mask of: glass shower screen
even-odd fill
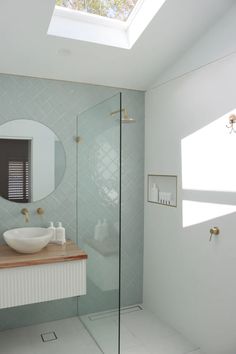
[[[121,94],[118,94],[78,115],[77,124],[77,196],[78,200],[77,209],[77,232],[78,246],[88,253],[87,268],[87,294],[78,298],[78,315],[102,352],[109,354],[119,354],[120,306],[120,229],[121,206],[120,201],[121,187]]]

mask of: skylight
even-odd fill
[[[122,21],[126,21],[134,8],[138,1],[139,0],[56,0],[56,5],[69,9],[97,15],[114,19],[117,19]]]
[[[105,45],[127,49],[131,49],[141,35],[165,2],[167,0],[56,0],[56,4],[48,31],[49,35],[77,40]]]

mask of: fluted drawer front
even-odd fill
[[[32,266],[4,269],[0,269],[0,308],[5,308],[28,304],[59,299],[82,295],[86,295],[86,260],[82,260],[78,261],[74,261]]]

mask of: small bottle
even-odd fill
[[[167,204],[170,205],[171,205],[171,193],[167,193]]]
[[[56,228],[56,241],[58,244],[62,244],[62,245],[66,242],[65,233],[65,229],[66,228],[62,227],[62,223],[60,222],[58,222],[58,226]]]
[[[106,219],[104,219],[103,222],[102,226],[103,230],[102,240],[103,240],[109,237],[109,229],[108,224]]]
[[[51,236],[51,241],[50,242],[54,243],[56,239],[56,228],[54,226],[53,222],[50,222],[50,227],[49,225],[48,230],[51,230],[52,238]]]
[[[168,205],[168,193],[166,191],[165,196],[165,204]]]
[[[165,191],[163,194],[163,204],[167,204],[167,194]]]
[[[161,203],[162,205],[163,201],[163,192],[159,192],[159,203]]]
[[[100,219],[99,219],[97,224],[96,225],[94,229],[94,239],[98,241],[101,239],[102,231],[102,224]]]
[[[152,185],[151,192],[151,201],[154,202],[158,202],[159,192],[157,185],[155,183]]]

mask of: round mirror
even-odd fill
[[[44,125],[35,121],[23,119],[10,121],[0,126],[0,196],[10,201],[21,203],[28,203],[40,200],[51,194],[60,183],[64,175],[66,163],[65,151],[63,146],[54,132]]]

